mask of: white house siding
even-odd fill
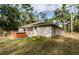
[[[19,32],[24,32],[24,29],[23,28],[19,28],[18,31]]]
[[[60,35],[62,30],[61,29],[52,27],[52,36]]]
[[[31,30],[28,29],[30,28],[25,27],[27,28],[21,28],[20,27],[19,32],[27,32],[25,33],[29,36],[42,36],[51,37],[52,36],[61,35],[64,31],[61,29],[50,26],[43,26],[41,27],[35,27],[31,28]]]
[[[33,30],[33,36],[34,36],[38,35],[37,30],[38,29],[34,27]]]
[[[59,35],[63,35],[65,31],[63,30],[61,30],[61,34]]]
[[[39,35],[37,36],[42,36],[51,37],[52,35],[52,27],[48,26],[50,27],[38,27],[34,28],[34,36]]]
[[[19,28],[18,32],[26,32],[26,35],[32,36],[34,33],[32,29],[29,30],[29,28]]]
[[[59,35],[60,31],[60,30],[56,28],[55,31],[55,35]]]
[[[34,35],[33,28],[26,28],[26,30],[25,31],[28,36],[33,36]]]
[[[52,32],[51,30],[52,36],[55,36],[55,28],[52,28]]]
[[[58,31],[56,32],[57,35],[63,35],[64,32],[64,30],[61,29],[58,29]],[[59,32],[58,31],[59,31]],[[58,33],[57,32],[58,32]]]

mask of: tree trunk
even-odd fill
[[[71,32],[73,32],[73,16],[71,12]]]
[[[64,31],[67,31],[65,20],[63,20],[63,25]]]
[[[66,31],[66,26],[64,21],[64,31]]]

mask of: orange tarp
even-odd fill
[[[12,36],[16,38],[23,38],[27,36],[26,33],[12,33]]]

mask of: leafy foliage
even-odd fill
[[[19,20],[20,16],[19,17],[20,14],[18,9],[11,5],[1,5],[0,8],[0,14],[1,18],[0,16],[0,22],[1,26],[5,26],[7,29],[9,26],[9,29],[15,28],[19,25],[18,24],[17,20]]]
[[[19,26],[20,26],[31,23],[35,22],[34,16],[32,12],[33,10],[33,9],[30,4],[26,4],[18,5],[17,4],[13,5],[9,4],[5,5],[7,4],[3,4],[1,5],[0,6],[0,22],[1,26],[5,28],[6,29],[14,29],[15,27],[15,29]]]

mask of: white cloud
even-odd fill
[[[62,7],[60,6],[62,5],[52,4],[34,4],[30,5],[34,8],[34,11],[37,11],[39,13],[40,12],[47,11],[51,11],[52,12],[58,8]]]

